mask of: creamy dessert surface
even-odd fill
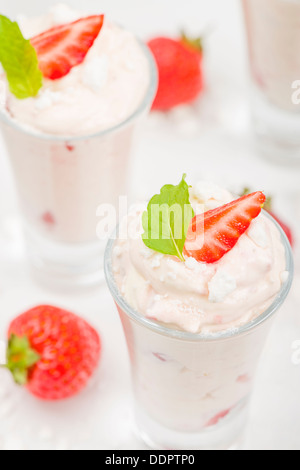
[[[241,236],[236,246],[219,261],[211,264],[200,263],[193,258],[189,258],[182,262],[175,257],[159,254],[146,247],[142,240],[141,213],[140,207],[129,215],[129,227],[137,227],[135,236],[128,239],[124,237],[116,241],[113,254],[113,270],[121,293],[129,304],[141,314],[160,323],[192,333],[209,333],[236,328],[253,320],[266,310],[271,304],[287,278],[285,252],[280,233],[274,223],[262,213],[254,220],[246,233]],[[227,203],[234,199],[230,193],[210,183],[200,182],[191,191],[191,202],[195,209],[203,207],[205,211]]]
[[[69,136],[85,135],[102,131],[115,126],[124,121],[136,111],[146,95],[150,80],[149,63],[144,51],[134,35],[113,23],[105,16],[104,25],[98,37],[89,51],[83,63],[73,68],[68,75],[58,80],[52,80],[44,79],[44,84],[37,97],[22,100],[18,99],[8,92],[2,102],[9,115],[20,124],[39,132],[56,135]],[[55,26],[73,21],[89,14],[75,11],[64,5],[56,5],[46,15],[36,18],[19,17],[19,23],[22,31],[27,39]],[[0,89],[4,87],[6,81],[4,75],[0,76]]]

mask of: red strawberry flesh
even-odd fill
[[[51,227],[55,225],[55,219],[51,212],[46,211],[41,217],[42,221],[49,227]]]
[[[231,409],[227,410],[225,410],[219,413],[206,423],[205,427],[211,427],[216,425],[230,413]]]
[[[152,107],[153,110],[158,110],[165,111],[182,104],[187,104],[193,102],[198,96],[203,88],[203,77],[201,63],[202,53],[193,48],[180,40],[176,40],[164,37],[159,37],[149,41],[148,45],[154,56],[157,64],[159,75],[159,82],[158,91]]]
[[[99,336],[95,330],[83,319],[67,311],[52,306],[39,306],[21,315],[12,322],[9,328],[8,337],[11,338],[13,334],[19,338],[27,337],[31,348],[41,357],[29,370],[28,379],[26,387],[33,395],[41,399],[53,401],[68,398],[80,392],[86,385],[98,364],[100,356],[101,344]]]
[[[96,15],[80,19],[74,22],[54,27],[32,38],[30,41],[32,45],[36,50],[39,63],[39,67],[45,78],[53,80],[59,79],[67,75],[72,68],[82,63],[91,47],[98,36],[102,28],[104,20],[104,15]]]
[[[246,231],[249,227],[251,223],[260,213],[266,198],[262,192],[257,192],[245,196],[230,203],[196,216],[192,221],[188,231],[187,237],[184,248],[184,255],[195,258],[199,262],[213,263],[219,260],[235,246],[239,239]]]

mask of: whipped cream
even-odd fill
[[[285,252],[278,229],[274,223],[262,213],[251,224],[250,228],[239,240],[235,247],[220,260],[212,264],[200,263],[189,257],[185,262],[181,262],[174,257],[158,254],[145,246],[140,236],[128,239],[122,239],[115,242],[118,256],[114,255],[113,264],[117,283],[127,302],[143,315],[158,322],[192,333],[211,333],[237,327],[252,320],[261,314],[270,306],[286,279],[286,265]],[[202,212],[229,202],[234,199],[230,193],[210,183],[200,182],[191,189],[191,202],[196,212],[202,207]],[[132,221],[136,227],[141,218],[140,211],[129,214],[129,225]]]
[[[43,86],[37,97],[19,100],[7,91],[5,100],[1,100],[3,105],[13,119],[19,123],[40,133],[67,136],[75,136],[86,135],[102,131],[115,126],[124,121],[137,110],[146,94],[150,80],[149,63],[143,50],[133,34],[112,23],[105,17],[104,25],[99,35],[87,55],[83,63],[73,68],[69,74],[61,79],[53,81],[45,79]],[[77,12],[64,5],[57,5],[51,9],[47,15],[38,18],[28,19],[23,17],[19,17],[19,23],[25,37],[30,38],[54,26],[76,20],[88,14]],[[0,75],[0,90],[5,77]]]

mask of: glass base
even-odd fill
[[[103,257],[105,243],[100,241],[94,243],[82,244],[63,244],[48,240],[38,234],[26,226],[24,227],[25,239],[30,263],[33,276],[39,283],[51,288],[59,288],[71,290],[80,287],[85,288],[94,287],[104,282]]]
[[[244,432],[247,419],[248,409],[247,402],[243,400],[235,409],[219,423],[208,430],[197,433],[191,433],[175,431],[164,426],[156,422],[139,407],[135,409],[136,424],[137,428],[136,431],[138,435],[151,449],[160,450],[238,450],[242,448],[244,436]]]
[[[269,102],[259,89],[254,88],[252,95],[252,110],[254,126],[255,131],[258,138],[258,149],[262,156],[279,164],[300,165],[300,104],[298,113],[295,104],[295,112],[283,110]]]

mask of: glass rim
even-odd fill
[[[0,109],[0,121],[1,121],[15,129],[33,137],[54,142],[70,142],[83,141],[87,139],[91,139],[107,135],[123,128],[127,126],[143,113],[146,109],[150,107],[155,97],[158,85],[158,69],[154,58],[148,46],[139,38],[136,35],[135,37],[148,62],[149,70],[149,84],[146,93],[136,109],[125,119],[118,124],[98,132],[76,136],[68,135],[55,135],[36,131],[19,123],[8,115],[6,112]]]
[[[253,320],[245,324],[238,327],[211,333],[192,333],[171,328],[149,319],[142,315],[135,309],[131,307],[120,292],[116,282],[112,267],[112,252],[117,238],[115,236],[118,230],[118,226],[108,241],[104,256],[104,269],[106,281],[109,289],[116,303],[126,314],[130,318],[141,325],[155,332],[168,337],[191,342],[210,342],[235,338],[248,333],[255,329],[275,314],[275,313],[281,306],[285,300],[291,288],[293,282],[294,264],[292,251],[290,243],[285,233],[282,228],[274,218],[267,212],[263,209],[262,213],[273,222],[279,231],[285,251],[286,263],[286,270],[289,274],[288,278],[283,284],[279,292],[273,302],[266,310]]]

